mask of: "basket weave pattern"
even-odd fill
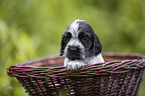
[[[8,75],[12,77],[16,77],[19,81],[25,88],[29,94],[29,95],[34,96],[137,96],[139,88],[142,78],[145,67],[145,59],[144,61],[145,56],[141,55],[132,54],[126,55],[128,54],[118,54],[107,53],[103,54],[104,59],[109,62],[85,66],[76,71],[72,71],[72,72],[66,70],[66,68],[62,66],[63,64],[64,57],[55,56],[53,57],[45,57],[29,61],[24,63],[20,63],[16,65],[11,66],[8,70]]]

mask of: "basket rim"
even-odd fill
[[[26,71],[27,76],[32,77],[38,77],[42,78],[49,77],[57,77],[61,78],[72,77],[86,77],[99,76],[111,74],[121,74],[129,72],[132,70],[140,69],[144,69],[145,67],[145,56],[143,55],[138,54],[134,54],[114,53],[103,53],[111,56],[114,56],[118,54],[122,56],[136,56],[140,58],[141,59],[126,60],[128,59],[123,60],[119,60],[111,61],[103,63],[99,63],[91,65],[89,65],[82,67],[79,69],[75,71],[71,71],[71,72],[66,70],[66,67],[62,66],[52,67],[43,67],[25,66],[21,66],[18,64],[32,63],[45,60],[48,59],[54,59],[57,57],[62,58],[64,58],[65,57],[55,56],[56,57],[52,56],[47,56],[36,59],[31,60],[23,63],[18,63],[17,65],[13,65],[8,68],[8,72],[7,72],[9,76],[14,77],[12,76],[18,77],[22,77],[26,76],[24,74]],[[32,73],[36,76],[29,75],[30,71],[35,73]],[[40,76],[43,74],[43,75],[45,74],[45,75],[46,76]],[[40,73],[42,73],[41,74],[37,74]],[[18,75],[17,73],[18,71]],[[48,73],[46,74],[45,73]]]
[[[127,56],[134,58],[135,57],[139,57],[139,59],[132,59],[134,60],[138,60],[142,59],[140,60],[145,60],[145,55],[137,53],[123,53],[115,52],[117,53],[113,52],[115,53],[110,52],[106,52],[101,54],[106,55],[108,56],[106,57],[115,57],[119,55],[122,56],[126,57]],[[23,66],[21,65],[23,64],[32,63],[39,62],[44,60],[58,58],[59,57],[60,58],[64,58],[64,56],[54,55],[47,55],[49,56],[45,56],[41,57],[26,61],[12,65],[12,66],[16,66],[25,67]],[[127,60],[131,60],[129,59],[125,59],[123,60],[119,60],[107,61],[110,62],[114,62],[112,61],[117,62]],[[25,66],[26,67],[32,67],[30,68],[34,67],[32,68],[38,68],[38,66]],[[103,63],[96,63],[99,64],[105,64]],[[51,68],[49,67],[47,67],[47,65],[45,68]],[[60,67],[65,67],[63,66],[57,66]],[[44,67],[39,66],[41,68],[42,68]],[[57,68],[55,67],[51,67],[52,68]],[[95,65],[97,64],[92,64]],[[89,66],[91,65],[86,65]],[[105,63],[107,63],[106,61]]]

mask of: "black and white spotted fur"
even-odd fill
[[[64,62],[64,66],[66,66],[67,70],[71,70],[71,71],[79,69],[82,65],[83,66],[91,64],[102,63],[104,62],[104,60],[101,53],[102,47],[102,46],[98,37],[94,32],[91,26],[84,20],[78,20],[80,19],[76,20],[69,25],[67,29],[63,35],[61,43],[61,48],[60,55],[61,57],[64,53],[65,58]]]

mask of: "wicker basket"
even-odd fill
[[[91,65],[83,67],[78,70],[73,72],[67,71],[65,67],[62,66],[63,64],[64,57],[54,56],[52,56],[40,58],[15,65],[11,66],[8,70],[8,75],[12,77],[16,77],[29,93],[29,95],[34,96],[137,96],[138,94],[139,87],[142,80],[143,74],[143,72],[145,68],[145,57],[144,55],[134,54],[104,53],[103,56],[106,62],[105,64],[96,64],[91,66]]]

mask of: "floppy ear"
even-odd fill
[[[71,37],[71,33],[67,32],[62,35],[61,46],[60,55],[61,57],[64,53],[64,50]]]
[[[102,46],[98,36],[95,34],[93,36],[93,55],[95,55],[95,56],[99,54],[99,52],[100,54],[102,50]]]
[[[64,53],[65,45],[65,43],[62,38],[61,45],[60,55],[61,57]]]

